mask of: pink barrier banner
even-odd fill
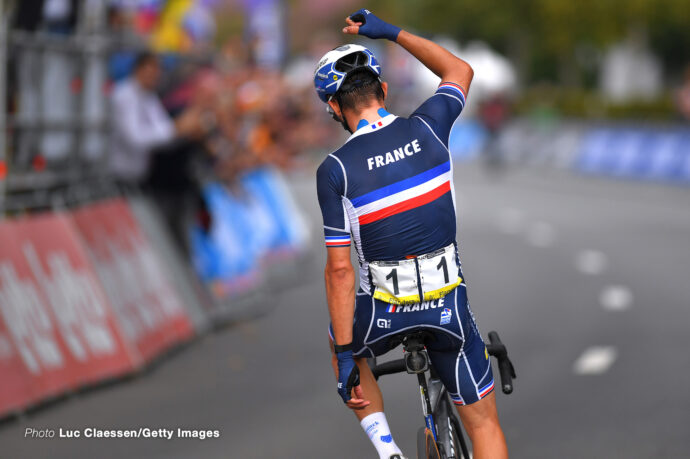
[[[150,360],[173,345],[190,338],[194,332],[193,325],[178,295],[161,266],[162,262],[139,226],[127,202],[122,199],[113,199],[79,209],[72,213],[72,218],[89,253],[91,260],[117,316],[124,335],[146,361]]]
[[[126,342],[106,297],[68,217],[64,215],[46,214],[15,221],[0,222],[0,415],[23,408],[35,402],[87,384],[124,374],[140,364],[138,354]]]

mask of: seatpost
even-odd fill
[[[408,335],[403,340],[403,347],[405,351],[405,362],[408,374],[417,374],[426,426],[432,433],[435,441],[437,441],[437,434],[432,414],[432,410],[425,373],[429,368],[429,359],[424,344],[424,339],[422,335]]]

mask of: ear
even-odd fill
[[[338,117],[342,119],[342,114],[339,106],[337,102],[331,98],[327,103],[336,115]]]
[[[384,97],[384,102],[387,97],[387,94],[388,86],[387,82],[383,81],[381,83],[381,87],[383,91]]]

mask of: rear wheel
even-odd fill
[[[440,455],[442,459],[469,459],[467,448],[462,429],[457,417],[456,411],[446,392],[433,414],[436,424],[438,439],[437,443]]]
[[[440,459],[440,455],[432,432],[427,428],[423,427],[418,430],[417,437],[417,459]]]
[[[470,458],[468,451],[466,442],[459,423],[456,416],[451,416],[450,420],[451,420],[450,427],[451,439],[454,451],[454,456],[449,456],[459,459],[461,458],[468,459]]]

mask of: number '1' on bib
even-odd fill
[[[459,270],[454,243],[431,253],[420,256],[414,259],[395,261],[378,261],[370,262],[369,267],[372,282],[375,288],[373,294],[373,298],[392,304],[412,304],[441,298],[458,286],[463,280],[458,274]]]

